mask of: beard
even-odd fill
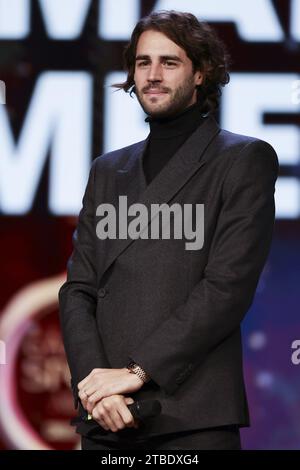
[[[182,111],[190,105],[192,101],[195,89],[195,86],[192,75],[184,84],[180,85],[173,91],[169,88],[163,87],[159,85],[150,86],[150,85],[139,90],[135,86],[135,93],[143,111],[151,117],[156,118],[162,118],[174,116]],[[152,103],[147,102],[144,98],[144,93],[150,89],[150,88],[159,90],[166,93],[169,98],[164,102],[160,104],[155,102],[158,99],[154,97]]]

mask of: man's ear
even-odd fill
[[[200,71],[196,71],[196,78],[195,76],[196,82],[196,86],[201,85],[203,83],[204,79],[204,73]]]

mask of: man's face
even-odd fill
[[[196,102],[197,98],[197,93],[196,86],[202,84],[203,74],[199,71],[193,72],[193,65],[191,60],[187,56],[184,50],[162,33],[154,30],[149,30],[142,33],[138,41],[136,54],[136,58],[134,78],[137,97],[145,113],[153,117],[165,117],[174,115]]]

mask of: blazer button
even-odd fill
[[[105,295],[107,294],[107,289],[103,288],[100,288],[98,292],[98,296],[102,298],[106,296]]]

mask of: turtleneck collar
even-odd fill
[[[194,103],[179,113],[172,117],[156,118],[149,116],[145,119],[145,122],[149,122],[150,128],[150,137],[155,139],[168,138],[190,133],[197,128],[204,119],[204,117],[200,110],[198,103]]]

